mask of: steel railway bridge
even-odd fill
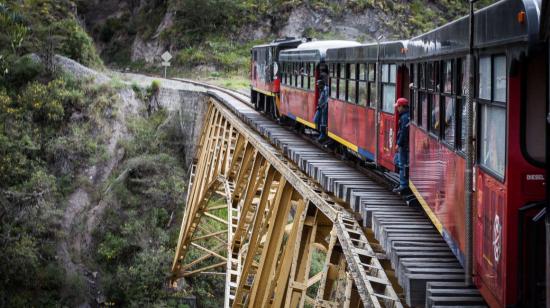
[[[249,97],[220,89],[207,90],[210,98],[190,176],[186,206],[172,269],[174,284],[180,278],[226,269],[225,307],[301,307],[305,305],[319,307],[403,307],[402,301],[414,306],[430,301],[430,305],[465,303],[480,306],[484,304],[477,290],[463,286],[463,272],[436,230],[421,212],[406,206],[402,200],[374,181],[314,146],[292,132],[267,119],[247,104]],[[322,257],[323,269],[310,277],[313,255]],[[366,237],[364,226],[370,227],[380,244],[373,242]],[[196,252],[192,258],[185,258],[191,249]],[[220,226],[216,231],[208,228],[214,223]],[[420,246],[420,251],[411,249],[411,245]],[[391,270],[387,273],[390,262],[395,271]]]

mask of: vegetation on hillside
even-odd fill
[[[107,210],[98,220],[98,227],[94,233],[92,255],[70,262],[87,262],[86,266],[100,272],[98,287],[105,290],[105,300],[118,306],[140,306],[153,304],[177,306],[163,287],[175,246],[176,214],[181,212],[183,184],[185,172],[178,158],[180,149],[170,125],[159,127],[168,117],[162,110],[147,117],[145,111],[130,122],[129,132],[133,137],[120,145],[125,151],[125,158],[106,185],[97,189],[83,171],[93,165],[100,165],[109,160],[106,145],[118,114],[120,81],[99,85],[89,80],[78,80],[62,72],[52,63],[54,54],[59,53],[93,67],[102,66],[91,40],[79,25],[71,11],[71,1],[25,1],[0,2],[0,156],[0,276],[0,307],[40,307],[79,306],[90,296],[89,282],[74,272],[69,272],[59,254],[59,242],[75,237],[63,227],[63,216],[68,197],[79,187],[91,192],[92,203],[106,202]],[[143,96],[144,101],[158,93],[159,83],[154,83]]]
[[[394,0],[377,1],[373,0],[328,1],[314,0],[309,1],[287,0],[260,1],[256,0],[157,0],[139,4],[134,1],[127,1],[118,14],[108,13],[106,18],[99,18],[95,15],[107,14],[104,9],[96,7],[88,1],[80,0],[78,4],[79,13],[85,17],[94,37],[103,46],[102,53],[103,59],[112,65],[139,70],[155,71],[159,69],[141,60],[131,62],[132,45],[136,36],[143,41],[159,40],[161,46],[175,54],[174,67],[170,71],[176,75],[202,75],[216,78],[225,75],[235,75],[246,76],[248,72],[249,52],[251,46],[273,40],[286,24],[293,10],[299,7],[306,7],[333,24],[344,19],[351,14],[360,18],[370,12],[374,12],[377,31],[390,34],[386,39],[403,39],[425,32],[468,13],[469,3],[462,0],[443,0],[439,1],[417,0],[400,1]],[[307,28],[301,29],[302,35],[320,39],[343,38],[342,34],[334,32],[333,28],[323,29]],[[267,27],[267,32],[260,39],[253,35],[254,29]],[[356,39],[363,41],[372,41],[376,35],[365,33]],[[494,2],[494,0],[481,0],[475,6],[480,8]],[[172,14],[171,22],[159,27],[167,13]]]
[[[178,157],[183,157],[180,146],[172,141],[177,139],[178,130],[173,127],[166,112],[160,110],[148,117],[137,116],[130,121],[130,139],[122,141],[122,146],[125,150],[125,157],[106,185],[102,201],[106,203],[106,210],[94,235],[96,246],[95,260],[102,274],[101,282],[105,289],[107,300],[119,306],[147,306],[153,303],[162,303],[167,296],[165,289],[167,274],[174,254],[173,247],[177,240],[177,224],[174,216],[181,212],[185,172]]]
[[[0,101],[0,248],[0,303],[2,307],[41,306],[53,306],[63,302],[70,304],[72,299],[78,296],[70,291],[62,292],[63,286],[75,282],[69,281],[57,259],[56,246],[59,239],[67,235],[60,231],[61,214],[63,209],[60,205],[77,184],[86,180],[77,177],[77,170],[87,165],[90,161],[104,159],[104,149],[101,145],[103,136],[94,132],[108,121],[107,111],[112,107],[111,91],[107,88],[96,86],[85,80],[76,80],[70,76],[54,71],[37,58],[27,54],[33,52],[43,55],[59,52],[93,66],[102,65],[94,50],[93,42],[79,26],[63,1],[8,1],[0,4]],[[79,120],[70,119],[73,114],[79,114]]]

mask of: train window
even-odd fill
[[[424,89],[425,87],[426,89],[425,71],[424,72],[425,66],[425,64],[424,63],[420,63],[417,68],[418,70],[418,75],[419,87]]]
[[[294,67],[294,63],[289,63],[289,74],[290,78],[289,83],[290,86],[294,86],[295,85],[294,83],[296,79],[295,76],[295,71],[294,73],[295,68]]]
[[[427,94],[424,92],[419,92],[419,102],[418,106],[419,110],[418,109],[419,118],[418,125],[427,129],[428,117],[427,118],[428,110],[428,103]]]
[[[460,123],[460,128],[461,133],[460,138],[460,150],[465,152],[466,148],[466,141],[467,119],[467,111],[466,100],[462,97],[459,102],[460,102],[459,107],[460,105],[460,112],[458,115],[460,118],[460,122],[458,120],[457,123]]]
[[[302,84],[302,70],[303,68],[302,63],[297,63],[296,72],[296,79],[297,77],[296,86],[297,88],[301,88]]]
[[[480,58],[479,63],[479,94],[478,92],[479,98],[484,99],[491,100],[491,57],[487,56]]]
[[[500,177],[504,177],[506,153],[506,104],[506,68],[506,56],[484,56],[479,59],[479,91],[478,95],[481,108],[481,135],[479,140],[480,158],[480,164],[493,172]]]
[[[375,107],[377,103],[377,84],[374,82],[369,82],[369,104],[367,104],[371,107]]]
[[[395,85],[396,77],[396,65],[383,64],[382,67],[382,111],[389,113],[394,113],[394,106],[396,98],[396,83]]]
[[[418,73],[419,67],[421,65],[417,64],[412,66],[414,67],[410,70],[413,72],[413,84],[415,88],[418,88],[419,86],[419,71]]]
[[[409,81],[410,83],[408,87],[409,89],[409,103],[410,107],[409,108],[410,118],[411,122],[416,123],[416,100],[415,81],[416,73],[415,68],[415,64],[411,64],[410,63],[408,73],[409,71]]]
[[[359,69],[358,74],[359,79],[358,84],[358,104],[361,106],[365,106],[367,105],[368,97],[368,83],[367,81],[368,77],[368,73],[367,64],[360,64],[358,65]]]
[[[279,79],[282,85],[283,84],[284,84],[285,73],[284,70],[284,63],[280,63],[279,70],[279,77],[280,75]]]
[[[382,76],[381,80],[386,83],[389,82],[389,65],[387,64],[383,64],[382,67]]]
[[[507,81],[506,74],[506,56],[496,56],[493,60],[493,77],[492,81],[493,89],[492,87],[493,95],[493,101],[505,102],[506,100]]]
[[[441,88],[440,84],[441,84],[439,77],[440,79],[440,63],[441,62],[437,61],[433,63],[433,69],[431,78],[432,80],[432,90],[439,92],[441,92]]]
[[[466,96],[468,85],[468,74],[467,76],[468,69],[468,62],[463,58],[456,60],[457,77],[456,90],[457,95],[456,98],[455,112],[456,122],[455,132],[457,143],[457,149],[465,153],[466,139],[466,123],[467,119],[466,108]]]
[[[357,74],[356,76],[357,70],[357,64],[349,64],[349,73],[348,88],[347,101],[352,103],[357,104]]]
[[[339,74],[338,95],[338,99],[342,101],[346,101],[346,79],[348,76],[348,68],[347,70],[348,65],[344,64],[340,64],[339,67]]]
[[[431,90],[433,90],[434,83],[433,74],[433,63],[430,62],[426,64],[426,74],[427,88]]]
[[[286,84],[286,80],[288,76],[288,65],[287,63],[283,63],[283,75],[282,80],[283,84]]]
[[[295,87],[299,87],[302,80],[301,76],[300,75],[300,65],[301,67],[300,63],[294,63],[294,78],[295,76],[294,85]]]
[[[294,78],[294,69],[293,67],[294,63],[288,63],[288,84],[289,86],[293,86]]]
[[[394,85],[388,84],[384,84],[383,87],[383,102],[382,111],[389,113],[394,113],[394,106],[396,98],[395,97],[396,86]]]
[[[455,141],[455,102],[454,98],[450,97],[445,97],[444,100],[445,108],[444,135],[444,139],[449,145],[454,145]]]
[[[506,109],[501,107],[484,104],[481,110],[481,134],[480,163],[498,175],[502,177],[504,176],[506,143]]]
[[[397,69],[395,64],[391,64],[393,65],[390,65],[390,71],[389,82],[394,83],[396,83]]]
[[[442,67],[443,73],[442,78],[443,76],[444,89],[443,89],[445,93],[452,93],[453,87],[453,69],[452,71],[453,64],[452,60],[449,60],[444,62]]]
[[[376,64],[372,63],[368,64],[368,81],[374,82],[375,80],[376,82]]]
[[[430,132],[434,134],[439,135],[440,123],[440,96],[436,94],[431,94],[430,97],[431,98],[430,103]]]
[[[337,98],[337,86],[338,82],[337,77],[337,70],[338,66],[335,64],[331,64],[331,69],[330,88],[330,96],[333,98]]]
[[[460,59],[458,64],[457,67],[458,67],[460,71],[458,75],[459,75],[459,79],[460,93],[462,96],[466,95],[468,86],[468,78],[467,73],[468,69],[467,64],[468,62],[464,59]]]
[[[309,63],[309,67],[308,84],[308,89],[314,89],[315,85],[314,86],[315,76],[315,64],[313,63]]]
[[[409,71],[409,80],[413,87],[416,86],[415,80],[416,82],[417,72],[415,70],[415,64],[410,64]]]
[[[304,89],[309,89],[310,77],[310,63],[306,63],[308,62],[304,63]]]
[[[307,82],[306,78],[305,80],[306,71],[305,73],[306,66],[305,68],[305,63],[300,63],[300,67],[299,72],[300,76],[299,77],[299,88],[305,88],[305,82]]]

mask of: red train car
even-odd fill
[[[398,97],[408,97],[408,79],[409,75],[405,64],[406,42],[398,41],[327,50],[326,60],[330,73],[330,93],[328,119],[328,135],[361,158],[372,161],[389,170],[394,170],[395,137],[396,135],[394,103]]]
[[[527,307],[539,306],[544,299],[544,224],[536,218],[544,205],[545,191],[545,163],[546,65],[547,59],[539,40],[540,2],[535,0],[512,0],[499,2],[475,13],[474,40],[475,76],[475,123],[475,162],[473,170],[474,194],[473,231],[473,280],[489,304],[495,308],[516,305]],[[413,85],[411,92],[410,165],[410,186],[420,203],[459,259],[464,265],[466,240],[465,189],[466,102],[469,75],[466,58],[469,53],[469,19],[465,17],[409,41],[407,57]]]
[[[546,40],[547,46],[547,63],[548,65],[547,74],[550,75],[550,1],[546,0],[543,3],[543,7],[541,17],[541,28],[542,38]],[[546,209],[546,268],[550,269],[550,185],[546,185],[546,194],[547,198]],[[546,277],[546,306],[550,308],[550,271],[547,270]],[[547,90],[547,127],[546,132],[547,136],[550,135],[550,90]],[[550,160],[550,142],[546,142],[546,161]],[[547,179],[550,174],[550,164],[546,163],[546,173]],[[547,89],[550,89],[550,76],[548,79]]]
[[[281,74],[278,62],[279,53],[283,50],[288,49],[295,48],[305,41],[304,39],[286,38],[273,41],[268,44],[254,46],[251,50],[251,67],[250,71],[251,87],[251,100],[258,110],[277,116],[275,107],[277,103],[276,101],[280,90],[280,82]]]
[[[310,128],[317,129],[313,119],[317,106],[317,102],[319,94],[316,86],[315,86],[321,70],[326,70],[326,66],[323,65],[325,61],[326,49],[338,47],[356,46],[360,44],[356,42],[346,41],[317,41],[300,44],[297,48],[282,51],[279,58],[282,68],[279,113]]]

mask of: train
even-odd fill
[[[491,307],[532,307],[544,305],[547,272],[544,217],[547,204],[547,135],[550,121],[548,97],[549,87],[549,46],[543,35],[549,19],[548,4],[537,0],[503,0],[431,31],[406,40],[386,41],[364,44],[352,41],[316,41],[309,39],[284,39],[251,48],[251,101],[255,107],[281,122],[288,121],[303,129],[318,130],[314,119],[320,92],[315,85],[322,73],[327,75],[329,89],[328,134],[333,146],[370,166],[386,171],[395,171],[396,136],[398,115],[393,105],[397,98],[406,97],[410,103],[410,139],[409,187],[413,195],[463,266],[470,264],[473,282]],[[472,111],[468,112],[468,99],[473,100]]]

